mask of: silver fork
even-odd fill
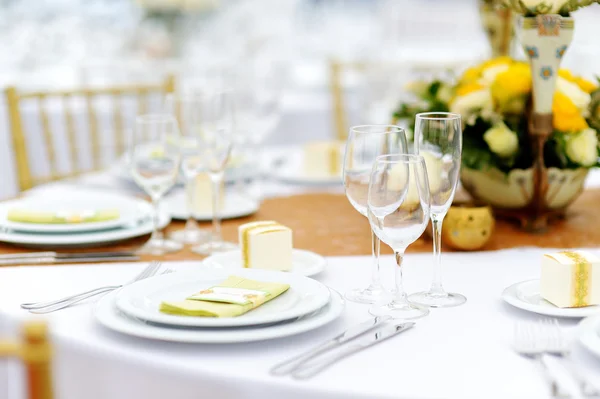
[[[33,313],[50,313],[73,305],[74,304],[103,293],[113,291],[131,283],[142,280],[155,275],[160,269],[161,262],[157,261],[153,261],[130,281],[121,285],[107,286],[101,287],[52,301],[32,303],[28,303],[20,304],[21,308],[26,309]]]
[[[564,336],[557,319],[548,319],[540,321],[540,322],[547,331],[548,338],[546,352],[560,359],[563,366],[570,373],[580,386],[584,395],[589,396],[600,396],[600,393],[597,389],[587,382],[585,378],[571,362],[570,357],[570,346],[568,341]]]
[[[574,381],[567,381],[557,378],[552,369],[548,365],[547,360],[550,352],[549,349],[550,336],[549,331],[543,323],[526,323],[520,322],[515,325],[513,343],[513,347],[516,352],[523,356],[534,360],[543,372],[545,378],[549,384],[551,389],[551,394],[553,398],[561,397],[562,390],[569,395],[566,397],[581,399],[583,395],[577,384],[573,384]]]

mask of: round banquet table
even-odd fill
[[[55,354],[54,373],[56,397],[61,399],[198,398],[405,398],[416,399],[515,398],[532,399],[549,397],[548,387],[534,363],[513,353],[510,344],[515,321],[538,320],[538,316],[514,308],[502,302],[500,295],[504,288],[518,281],[537,278],[539,274],[539,260],[544,250],[531,247],[484,253],[449,253],[444,256],[445,284],[447,288],[465,294],[469,300],[464,306],[446,309],[433,309],[430,315],[418,321],[415,328],[341,361],[311,380],[301,381],[269,375],[268,371],[274,364],[306,350],[369,317],[366,305],[347,303],[343,315],[337,320],[317,330],[295,336],[254,343],[218,345],[168,343],[134,338],[110,331],[94,323],[92,304],[86,304],[43,316],[32,316],[19,308],[19,303],[62,296],[66,293],[126,281],[142,268],[144,264],[117,264],[80,267],[70,266],[0,268],[0,291],[2,295],[2,307],[0,311],[0,335],[14,335],[21,321],[36,317],[45,318],[50,323]],[[365,283],[369,275],[370,257],[328,257],[328,268],[316,279],[342,292]],[[408,254],[405,265],[405,285],[408,292],[427,288],[430,276],[431,254]],[[16,399],[21,391],[18,367],[5,366],[8,371],[0,370],[0,398]],[[573,359],[600,388],[600,361],[575,344]],[[392,283],[393,261],[390,255],[382,258],[384,280],[389,287]],[[180,270],[191,270],[202,267],[201,262],[167,262],[166,266]],[[571,332],[575,332],[576,321],[562,319],[560,324]],[[7,393],[7,377],[12,384]]]

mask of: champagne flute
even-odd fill
[[[213,227],[212,238],[209,242],[193,247],[192,251],[201,254],[209,254],[237,249],[237,244],[223,241],[221,233],[220,204],[220,188],[223,183],[225,166],[229,160],[233,146],[235,133],[234,118],[234,104],[233,93],[229,91],[219,91],[215,93],[208,93],[202,96],[202,107],[199,109],[201,120],[197,134],[202,162],[205,169],[208,173],[212,183],[212,193]]]
[[[182,157],[181,164],[181,174],[184,180],[184,187],[186,200],[186,204],[189,214],[188,219],[185,225],[184,229],[175,231],[169,237],[178,242],[185,244],[196,244],[207,242],[210,238],[210,232],[200,229],[193,213],[194,209],[195,197],[194,182],[198,175],[201,169],[201,163],[199,151],[199,139],[197,133],[197,128],[200,123],[201,96],[192,94],[182,95],[168,94],[165,103],[166,112],[175,116],[178,122],[182,136],[180,141],[180,145]]]
[[[404,130],[398,126],[388,125],[364,125],[355,126],[350,129],[345,151],[343,171],[343,179],[346,195],[352,205],[358,212],[367,218],[369,180],[373,163],[378,156],[389,154],[405,154],[408,148],[405,136]],[[380,240],[372,231],[372,258],[373,266],[371,282],[367,288],[353,289],[345,294],[346,299],[354,302],[365,303],[375,303],[381,300],[386,293],[380,278],[379,256]]]
[[[151,198],[154,209],[153,221],[154,221],[153,231],[150,239],[138,252],[142,254],[162,255],[169,252],[173,252],[182,248],[182,244],[163,238],[159,230],[159,202],[163,195],[175,184],[180,166],[181,158],[179,145],[180,135],[176,120],[172,115],[164,114],[149,114],[136,117],[135,128],[131,130],[132,136],[129,142],[129,167],[134,180]]]
[[[386,155],[378,157],[373,166],[370,181],[368,195],[368,215],[371,226],[375,234],[394,251],[397,267],[395,271],[395,281],[396,287],[393,300],[387,303],[383,302],[372,306],[369,311],[375,316],[381,316],[388,315],[395,319],[415,319],[425,316],[429,313],[429,309],[409,302],[403,287],[402,274],[402,263],[406,248],[420,237],[426,228],[430,218],[430,196],[427,170],[423,156],[402,154],[400,155]]]
[[[461,118],[460,114],[437,112],[417,114],[416,118],[414,142],[415,152],[423,156],[427,165],[429,183],[432,201],[431,212],[431,219],[433,230],[433,240],[434,268],[432,285],[429,291],[412,294],[409,299],[413,302],[432,307],[449,307],[461,305],[466,302],[466,297],[456,293],[447,293],[442,286],[441,265],[441,236],[443,220],[452,203],[458,181],[461,162],[462,141]]]

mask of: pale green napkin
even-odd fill
[[[160,306],[160,312],[183,316],[216,317],[237,317],[275,298],[289,289],[289,284],[255,281],[235,276],[231,276],[217,286],[193,295],[185,300],[173,302],[162,302]],[[252,302],[245,304],[230,303],[193,299],[196,295],[209,292],[211,289],[216,287],[225,288],[236,288],[264,292],[266,295],[253,298]]]
[[[21,209],[12,209],[8,211],[7,218],[10,221],[24,223],[47,224],[77,224],[115,220],[120,217],[119,210],[115,209],[111,209],[95,211],[71,212],[60,212],[36,211]]]

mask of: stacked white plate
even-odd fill
[[[223,343],[246,342],[273,339],[297,334],[318,328],[338,318],[344,309],[344,301],[340,295],[319,282],[299,274],[264,270],[244,269],[233,271],[204,266],[195,271],[176,273],[161,275],[137,282],[104,297],[95,305],[94,316],[98,323],[111,330],[128,335],[150,339],[166,341],[196,343]],[[253,310],[237,317],[224,318],[181,316],[161,313],[159,310],[161,302],[182,300],[197,292],[214,286],[225,280],[230,274],[258,281],[283,283],[291,285],[286,292]]]
[[[69,189],[65,188],[50,191],[36,192],[22,198],[0,203],[0,241],[31,247],[89,247],[109,244],[148,234],[153,231],[152,208],[148,202],[138,198],[103,190],[77,189]],[[92,212],[105,209],[116,209],[119,213],[119,217],[115,220],[99,222],[52,224],[30,223],[19,223],[7,220],[7,214],[12,209],[32,211],[63,212],[75,213]],[[159,223],[162,228],[170,222],[168,213],[162,213],[159,217]]]

